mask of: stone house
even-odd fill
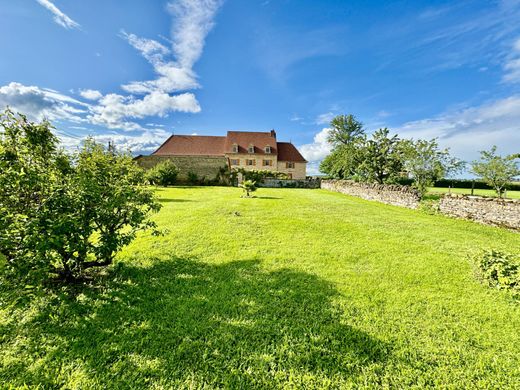
[[[172,159],[178,167],[181,173],[193,172],[200,176],[214,177],[221,167],[226,166],[231,169],[238,168],[249,170],[267,170],[283,172],[293,179],[305,179],[307,162],[294,145],[289,142],[278,142],[275,130],[268,132],[227,131],[227,136],[172,135],[154,152],[149,156],[140,156],[135,159],[143,166],[150,167],[164,159]]]

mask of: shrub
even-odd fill
[[[0,258],[4,259],[8,270],[23,276],[35,276],[42,277],[50,272],[58,275],[67,280],[77,279],[88,268],[106,266],[112,263],[116,253],[135,238],[137,231],[148,228],[155,228],[155,224],[147,220],[150,212],[159,210],[160,206],[155,200],[153,193],[144,186],[144,173],[132,160],[131,156],[108,150],[91,140],[86,141],[80,151],[72,155],[68,155],[59,150],[57,138],[51,132],[52,126],[46,121],[38,124],[29,122],[24,116],[17,116],[7,110],[0,118],[0,187]]]
[[[256,183],[255,181],[249,180],[244,180],[239,186],[243,189],[244,195],[242,196],[249,197],[250,197],[250,193],[255,191],[257,190]]]
[[[288,175],[284,173],[276,171],[264,170],[247,170],[243,168],[234,169],[231,175],[240,173],[244,180],[248,180],[253,181],[257,183],[261,183],[264,179],[268,178],[283,179],[288,179]]]
[[[190,171],[189,173],[188,171],[187,177],[188,183],[192,184],[193,185],[198,184],[199,178],[198,180],[198,175],[195,173]]]
[[[149,170],[146,175],[147,179],[150,184],[164,186],[174,185],[177,180],[178,173],[178,169],[174,163],[170,160],[166,160],[159,163],[154,167]]]
[[[510,254],[495,250],[489,250],[481,252],[475,259],[475,261],[482,279],[486,281],[489,286],[500,289],[504,289],[510,291],[515,295],[520,295],[520,263],[518,258]]]

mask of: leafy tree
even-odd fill
[[[353,115],[349,114],[350,115],[339,115],[332,119],[330,125],[331,127],[327,141],[335,147],[342,145],[350,145],[361,139],[364,135],[364,131],[363,124],[359,121]]]
[[[359,147],[364,141],[365,137],[363,124],[356,119],[353,115],[338,115],[330,123],[331,128],[327,140],[333,147],[331,154],[324,159],[320,165],[320,171],[332,177],[345,179],[354,177],[357,175],[360,162]]]
[[[17,116],[7,110],[0,118],[0,178],[0,254],[7,262],[8,268],[27,276],[35,274],[42,276],[50,272],[69,280],[78,279],[87,268],[110,265],[116,253],[135,238],[137,231],[148,228],[155,228],[155,224],[148,219],[150,212],[157,211],[161,206],[155,201],[153,193],[144,186],[144,173],[132,160],[131,156],[119,153],[112,149],[108,151],[92,140],[87,140],[79,152],[69,156],[58,149],[58,139],[52,133],[52,126],[46,121],[38,124],[29,122],[24,116]]]
[[[402,172],[403,166],[403,153],[401,141],[396,135],[389,137],[389,131],[386,127],[375,132],[371,139],[365,140],[361,146],[359,152],[361,161],[358,168],[358,172],[367,182],[376,182],[381,184],[385,182],[391,182]]]
[[[160,162],[148,171],[146,175],[147,178],[150,183],[151,184],[163,186],[167,186],[175,184],[179,171],[175,164],[170,160],[165,160]]]
[[[242,196],[249,197],[250,197],[250,193],[256,191],[257,187],[256,186],[256,182],[251,180],[245,180],[238,186],[241,187],[243,189],[244,195]]]
[[[504,157],[497,155],[496,151],[497,149],[495,145],[488,151],[481,151],[481,160],[472,162],[472,171],[475,174],[493,188],[499,197],[502,197],[507,187],[516,177],[520,175],[520,169],[516,160],[520,157],[519,155],[512,155]]]
[[[463,162],[450,156],[449,149],[440,150],[436,139],[428,140],[418,140],[407,140],[402,143],[404,156],[404,169],[411,175],[414,180],[413,185],[423,196],[426,192],[428,187],[433,185],[435,181],[461,170],[464,166]]]

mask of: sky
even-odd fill
[[[326,141],[330,119],[339,114],[353,114],[364,123],[368,134],[384,126],[404,138],[437,138],[441,146],[450,148],[453,155],[469,162],[478,157],[478,151],[497,145],[501,155],[520,152],[520,0],[483,1],[245,0],[16,0],[0,0],[0,108],[8,106],[33,120],[50,119],[66,148],[75,147],[88,135],[108,144],[109,140],[135,154],[149,154],[171,134],[224,135],[227,130],[264,131],[275,129],[279,140],[293,142],[309,162],[308,173],[317,174],[319,163],[331,150]]]

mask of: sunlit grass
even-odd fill
[[[121,254],[114,268],[86,286],[29,291],[4,285],[0,288],[0,380],[2,385],[77,388],[278,388],[376,388],[380,387],[513,388],[520,383],[520,305],[505,294],[480,284],[467,257],[482,248],[494,247],[509,251],[519,251],[520,234],[460,220],[375,203],[322,190],[258,189],[253,199],[240,198],[241,189],[200,187],[157,190],[165,207],[155,218],[167,234],[158,238],[145,233]]]
[[[445,193],[450,192],[460,194],[464,194],[471,195],[471,189],[459,188],[451,188],[435,187],[431,187],[427,190],[430,194],[435,193]],[[496,197],[497,195],[494,190],[478,189],[474,189],[474,196],[481,196]],[[520,199],[520,191],[507,191],[507,198]]]

